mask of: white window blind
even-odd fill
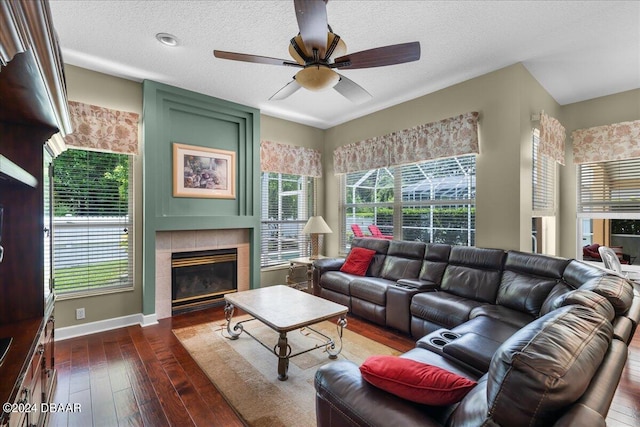
[[[470,155],[423,162],[391,168],[384,168],[345,174],[343,178],[343,226],[341,242],[341,249],[346,252],[354,235],[353,225],[357,226],[366,235],[371,235],[368,229],[370,224],[377,225],[384,235],[392,235],[397,239],[465,245],[475,245],[475,155]]]
[[[609,218],[620,218],[637,216],[640,211],[640,159],[628,159],[594,163],[582,164],[578,166],[578,214],[582,217]]]
[[[262,172],[261,176],[262,194],[261,247],[261,268],[282,264],[293,258],[309,256],[309,236],[301,233],[313,209],[313,178],[305,176],[267,172]]]
[[[556,163],[553,159],[546,155],[541,154],[540,146],[539,129],[534,129],[532,137],[532,154],[533,158],[532,165],[532,203],[533,217],[551,216],[555,216],[555,197],[556,175]]]
[[[133,287],[133,227],[132,220],[133,184],[132,163],[129,155],[70,149],[56,158],[54,165],[54,247],[55,288],[58,295],[107,292],[113,290]]]

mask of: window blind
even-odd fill
[[[475,195],[476,191],[475,170],[475,155],[470,155],[422,162],[394,168],[373,169],[368,171],[348,173],[342,176],[342,216],[341,248],[346,253],[358,228],[366,235],[371,235],[367,227],[374,223],[384,233],[398,239],[454,244],[473,245],[475,241]]]
[[[555,205],[556,167],[555,161],[550,157],[541,153],[541,147],[539,129],[534,129],[532,136],[532,203],[533,217],[550,216],[555,216]]]
[[[58,295],[85,293],[98,293],[133,286],[133,227],[132,220],[133,184],[132,163],[129,155],[70,149],[56,158],[54,165],[54,251],[55,285]]]
[[[262,172],[261,176],[262,196],[261,241],[261,268],[278,265],[288,262],[289,259],[309,256],[309,236],[301,232],[313,210],[313,178],[306,176],[267,172]]]
[[[578,214],[583,217],[612,218],[619,218],[640,213],[640,159],[628,159],[594,163],[582,164],[578,166]]]

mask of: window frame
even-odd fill
[[[405,235],[404,215],[405,209],[431,208],[432,212],[439,207],[453,206],[464,207],[467,211],[467,234],[466,245],[473,246],[475,242],[475,194],[476,154],[451,158],[432,160],[419,163],[393,167],[388,167],[340,175],[340,185],[341,193],[339,210],[340,214],[340,253],[344,255],[348,252],[350,243],[349,234],[351,225],[347,218],[348,209],[367,208],[373,208],[375,221],[377,224],[377,208],[392,208],[392,214],[393,239],[403,239]],[[472,173],[465,174],[467,184],[466,199],[441,199],[432,197],[428,200],[405,200],[403,193],[403,175],[407,175],[407,168],[429,163],[432,168],[436,169],[438,165],[444,165],[453,159],[463,169],[459,159],[473,159],[472,166]],[[348,180],[355,174],[370,175],[379,171],[383,171],[393,177],[393,194],[392,201],[380,201],[357,203],[347,203]],[[432,220],[429,226],[429,243],[434,241],[434,231],[440,228],[433,225],[433,215],[430,216]],[[386,224],[386,230],[382,227],[383,234],[389,231],[389,224]],[[447,175],[438,179],[445,179],[449,176],[464,176],[462,175]],[[395,196],[401,194],[400,198]],[[382,187],[386,189],[390,187]]]
[[[127,215],[108,222],[100,220],[101,216],[93,216],[91,221],[88,216],[77,216],[69,218],[68,216],[56,216],[55,211],[59,198],[55,196],[60,193],[59,186],[55,184],[56,170],[60,172],[60,166],[56,167],[56,161],[59,157],[54,160],[53,166],[54,182],[52,191],[54,208],[52,214],[54,257],[54,289],[57,299],[61,300],[103,295],[122,292],[128,292],[135,289],[135,274],[136,256],[135,233],[136,224],[134,208],[135,204],[135,173],[134,165],[136,161],[134,154],[112,153],[71,147],[67,150],[85,151],[91,155],[102,154],[114,154],[127,157]],[[126,266],[127,282],[120,285],[100,285],[90,284],[73,290],[65,291],[60,288],[62,279],[61,268],[55,260],[56,256],[60,260],[64,251],[59,245],[65,245],[66,241],[60,235],[63,227],[86,227],[81,224],[84,220],[87,230],[99,224],[114,228],[123,229],[118,238],[118,245],[123,246],[122,236],[126,236]],[[117,258],[122,262],[125,258]],[[76,220],[76,225],[70,224]]]
[[[260,231],[261,235],[260,266],[261,270],[278,269],[289,265],[289,260],[295,258],[306,257],[310,256],[309,244],[310,240],[308,235],[303,234],[302,230],[315,210],[315,203],[316,179],[311,176],[262,171],[260,176],[261,182],[261,210]],[[277,180],[278,186],[277,219],[269,218],[270,213],[269,206],[264,204],[269,202],[269,180]],[[297,195],[297,219],[282,218],[288,213],[282,211],[282,197],[288,197]],[[297,244],[297,249],[288,249],[280,237],[282,230],[295,230],[295,241],[288,242]],[[298,183],[298,189],[281,191],[282,181],[293,182],[293,176]],[[269,242],[276,242],[278,249],[274,251],[269,250]],[[278,236],[274,239],[269,237],[266,233],[274,233]]]

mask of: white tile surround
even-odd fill
[[[250,269],[249,261],[250,257],[249,230],[245,229],[226,229],[224,230],[199,230],[177,231],[162,231],[156,232],[156,272],[155,276],[156,290],[156,314],[158,319],[171,317],[171,254],[178,252],[233,248],[237,248],[237,275],[238,291],[249,289]]]

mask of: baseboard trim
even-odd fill
[[[135,325],[147,326],[158,323],[156,314],[150,315],[145,315],[139,313],[126,316],[108,319],[60,328],[55,328],[55,340],[59,341],[82,336],[115,329]]]

